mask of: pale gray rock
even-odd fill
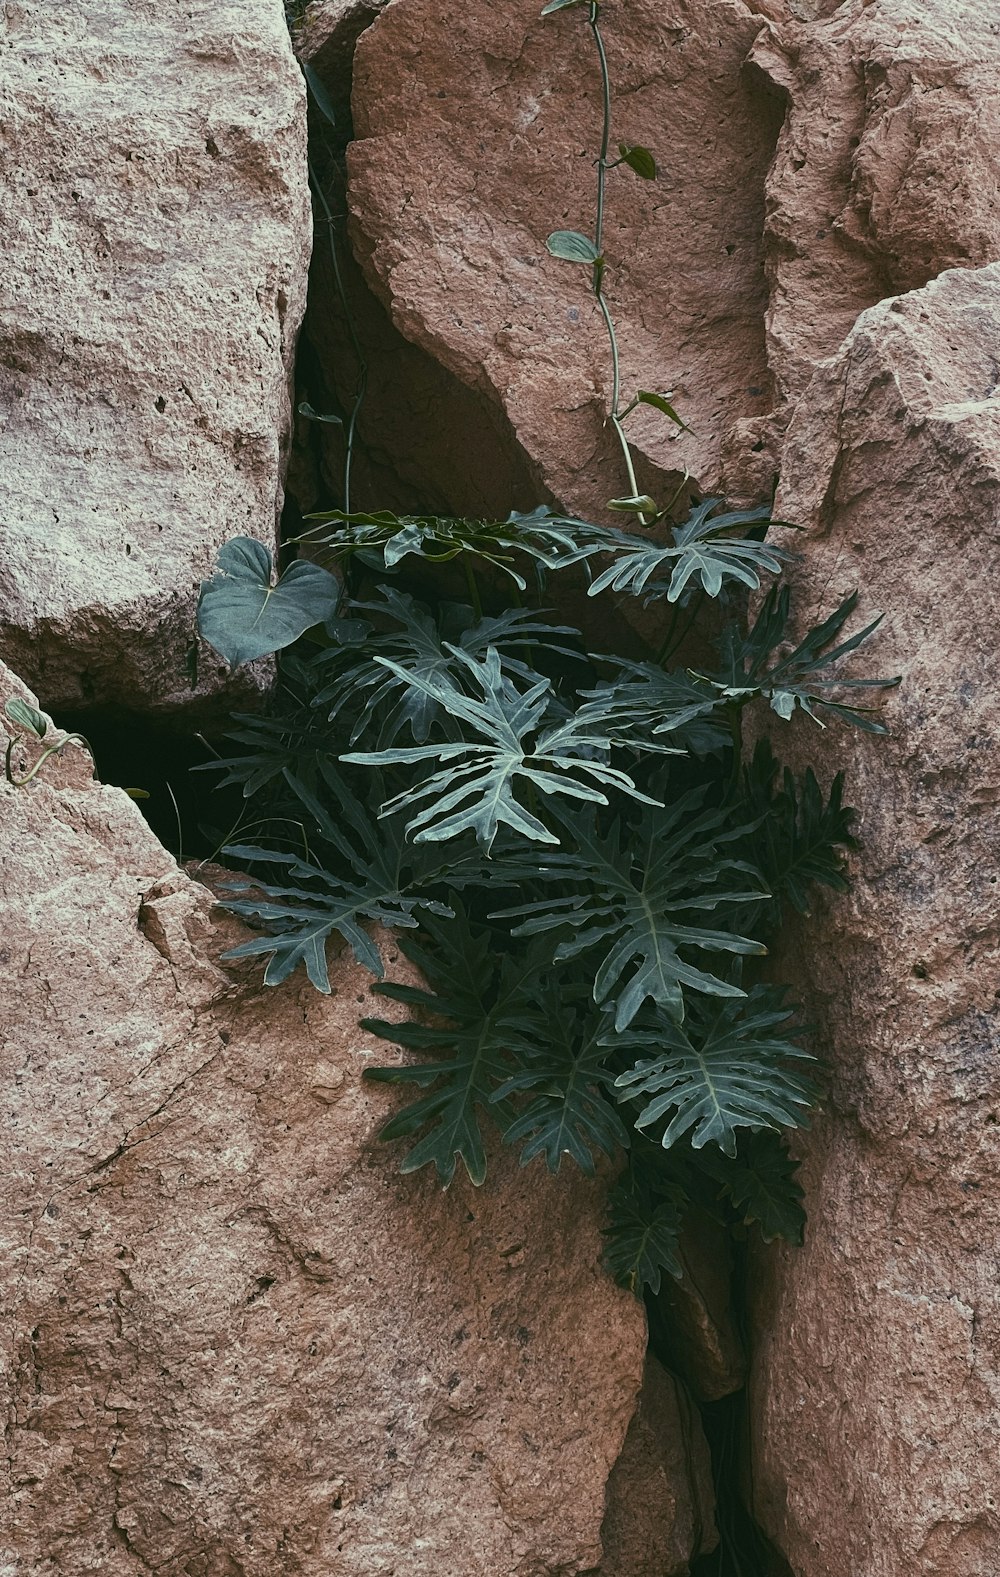
[[[0,223],[5,264],[0,303],[0,650],[52,706],[110,705],[155,710],[202,702],[232,683],[213,652],[195,647],[194,609],[198,586],[221,543],[240,532],[274,543],[289,422],[288,377],[304,300],[311,231],[305,152],[305,99],[279,0],[166,6],[140,0],[124,8],[113,0],[83,0],[71,5],[6,5],[0,61],[0,176],[6,192]]]

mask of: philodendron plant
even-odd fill
[[[403,1022],[365,1021],[371,1030],[420,1054],[406,1065],[367,1069],[367,1077],[410,1090],[382,1136],[403,1146],[403,1171],[431,1165],[446,1185],[461,1165],[476,1185],[486,1177],[489,1126],[527,1162],[593,1171],[601,1154],[618,1163],[609,1203],[607,1265],[625,1286],[658,1289],[663,1271],[679,1274],[678,1235],[691,1202],[771,1238],[799,1239],[804,1214],[784,1136],[805,1123],[819,1096],[814,1060],[796,1029],[796,1007],[760,963],[787,915],[806,916],[814,886],[843,890],[852,819],[838,776],[825,792],[812,772],[783,769],[758,725],[752,753],[742,747],[747,713],[770,709],[770,736],[797,718],[885,732],[864,700],[892,680],[849,677],[843,667],[880,622],[849,632],[856,596],[793,639],[786,547],[773,539],[769,508],[731,512],[714,496],[697,500],[683,519],[638,490],[624,420],[641,403],[683,426],[667,394],[641,390],[623,408],[617,339],[603,293],[605,177],[617,163],[653,180],[653,154],[626,141],[611,158],[610,86],[597,3],[583,1],[599,64],[603,107],[594,231],[555,231],[547,243],[554,257],[587,264],[614,364],[610,420],[620,444],[629,491],[612,503],[650,529],[642,536],[541,508],[497,521],[331,510],[311,520],[308,552],[276,578],[268,549],[247,537],[228,543],[200,596],[200,633],[233,665],[279,652],[279,681],[266,714],[239,717],[223,780],[242,785],[254,839],[235,833],[223,853],[256,881],[226,904],[255,930],[232,956],[266,959],[265,983],[276,985],[302,966],[319,992],[329,991],[328,946],[346,944],[388,997],[414,1010]],[[604,649],[585,618],[572,625],[556,614],[564,583],[602,604],[640,600],[652,638],[622,654]],[[425,982],[420,988],[387,982],[370,926],[389,927]],[[548,13],[581,1],[553,0]]]
[[[226,858],[258,873],[253,891],[227,904],[257,931],[233,955],[266,958],[265,983],[277,985],[301,965],[317,989],[328,992],[327,945],[344,941],[390,997],[415,1009],[403,1024],[369,1021],[375,1032],[425,1055],[407,1065],[369,1069],[366,1076],[414,1088],[382,1136],[407,1142],[403,1170],[432,1165],[446,1184],[461,1164],[476,1184],[486,1176],[485,1126],[494,1125],[507,1143],[556,1172],[567,1158],[590,1174],[600,1153],[624,1160],[612,1192],[607,1263],[624,1284],[657,1288],[663,1268],[678,1273],[677,1234],[692,1199],[757,1224],[766,1237],[799,1238],[803,1212],[783,1134],[805,1123],[818,1094],[812,1058],[794,1031],[794,1007],[759,965],[784,915],[807,913],[811,886],[845,887],[843,853],[853,845],[839,777],[825,794],[813,773],[782,770],[764,741],[745,760],[741,740],[747,711],[769,707],[776,728],[796,715],[883,732],[861,698],[887,681],[843,676],[842,665],[879,623],[847,634],[854,596],[792,643],[788,586],[773,584],[748,620],[745,593],[780,573],[788,552],[762,536],[767,511],[723,512],[708,498],[656,542],[542,510],[501,522],[330,513],[310,537],[332,569],[300,559],[275,582],[267,549],[245,538],[228,545],[201,596],[201,633],[233,664],[282,650],[279,685],[266,715],[240,718],[224,781],[241,784],[259,836],[227,845]],[[558,598],[558,578],[585,572],[591,599],[639,598],[662,612],[661,630],[645,654],[609,653],[540,605]],[[390,927],[426,982],[421,988],[388,984],[369,924]],[[676,660],[686,618],[702,602],[715,605],[711,654],[694,669]],[[454,594],[453,561],[468,570],[468,596]]]

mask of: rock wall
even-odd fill
[[[601,1189],[535,1174],[499,1156],[483,1190],[398,1176],[397,1158],[373,1143],[393,1097],[360,1081],[364,1064],[395,1053],[357,1028],[360,1015],[394,1006],[371,998],[370,976],[342,959],[330,999],[297,982],[263,993],[256,976],[220,969],[217,954],[239,931],[213,919],[211,893],[174,866],[125,794],[90,780],[87,757],[70,746],[25,788],[0,783],[0,851],[5,877],[2,996],[2,1310],[7,1451],[0,1514],[4,1563],[51,1574],[330,1574],[484,1577],[578,1573],[600,1563],[605,1484],[622,1447],[642,1379],[646,1327],[641,1304],[600,1269]],[[705,1513],[682,1476],[670,1490],[681,1539]],[[5,675],[0,703],[19,688]]]
[[[801,570],[806,596],[827,601],[861,582],[873,604],[891,611],[878,656],[886,671],[903,673],[890,741],[854,744],[849,752],[851,799],[861,809],[862,865],[850,897],[823,905],[796,964],[833,1071],[829,1111],[804,1148],[809,1228],[803,1251],[777,1250],[760,1269],[754,1396],[758,1512],[802,1577],[987,1576],[996,1571],[1000,1534],[996,1465],[1000,1444],[1000,1299],[996,1259],[1000,1214],[995,1183],[1000,1156],[1000,930],[996,809],[1000,796],[994,687],[1000,605],[994,570],[1000,541],[1000,264],[978,270],[946,272],[925,288],[865,311],[839,351],[819,368],[789,427],[778,507],[811,528]],[[847,754],[834,739],[823,752],[832,766]]]
[[[282,459],[289,428],[288,380],[305,294],[311,228],[305,162],[304,88],[290,49],[280,0],[165,6],[148,1],[84,0],[70,6],[6,6],[1,80],[0,176],[7,193],[0,224],[6,267],[0,299],[0,653],[37,688],[49,706],[121,705],[164,710],[200,704],[232,684],[209,649],[195,647],[192,619],[198,584],[222,542],[241,530],[272,543],[282,502]]]
[[[1000,1078],[997,1055],[996,736],[990,695],[997,625],[992,569],[998,535],[1000,260],[1000,27],[992,0],[781,0],[602,7],[614,86],[615,135],[646,141],[662,163],[656,186],[612,178],[607,252],[627,379],[672,389],[694,433],[677,437],[651,423],[640,431],[642,479],[654,489],[686,465],[703,488],[758,503],[781,477],[775,512],[808,528],[798,575],[802,607],[817,612],[858,586],[867,608],[887,615],[874,662],[905,680],[889,708],[891,743],[844,736],[802,739],[809,756],[846,769],[864,846],[851,898],[821,903],[803,955],[789,958],[833,1072],[828,1110],[802,1148],[810,1223],[805,1250],[767,1250],[755,1265],[753,1403],[755,1513],[801,1577],[985,1577],[996,1570],[997,1373],[1000,1350],[992,1199]],[[622,485],[606,432],[607,358],[584,275],[545,256],[544,235],[558,226],[589,228],[598,110],[593,58],[580,9],[542,22],[533,3],[442,18],[426,0],[395,0],[358,42],[348,184],[356,255],[399,331],[502,411],[549,497],[594,511]],[[739,1349],[719,1370],[693,1286],[667,1311],[678,1343],[694,1340],[704,1395],[739,1376]]]
[[[995,1265],[998,1104],[994,563],[1000,520],[1000,26],[990,0],[673,0],[606,0],[616,136],[649,143],[661,165],[655,185],[619,170],[608,189],[608,295],[619,329],[626,387],[670,388],[692,431],[679,435],[650,411],[635,420],[641,484],[663,494],[678,476],[756,504],[781,476],[776,512],[803,525],[802,606],[818,610],[854,587],[887,615],[877,661],[903,675],[889,743],[825,736],[827,765],[847,771],[865,850],[851,897],[821,902],[805,951],[790,956],[832,1070],[829,1106],[802,1148],[810,1223],[805,1250],[762,1252],[754,1272],[754,1510],[801,1577],[995,1577],[1000,1334]],[[0,1540],[3,1561],[55,1574],[416,1574],[677,1573],[711,1540],[703,1441],[671,1381],[644,1362],[642,1312],[597,1270],[598,1201],[588,1189],[502,1173],[484,1194],[400,1178],[372,1141],[387,1097],[360,1084],[367,982],[343,960],[332,1002],[293,982],[270,994],[218,965],[226,935],[203,888],[175,867],[124,795],[95,783],[71,746],[24,789],[0,784],[4,878],[5,1316],[12,1414]],[[281,506],[290,366],[308,259],[304,99],[277,2],[172,8],[89,0],[59,12],[8,4],[1,153],[7,175],[8,284],[0,301],[3,484],[0,650],[53,707],[208,708],[237,688],[192,640],[195,587],[221,541],[241,530],[268,541]],[[589,227],[601,104],[582,9],[541,20],[538,0],[449,11],[424,0],[315,0],[299,43],[342,110],[329,167],[345,152],[352,276],[373,365],[360,504],[500,510],[545,499],[596,512],[624,483],[605,425],[610,363],[584,273],[544,252],[550,229]],[[698,1270],[663,1311],[704,1398],[738,1385],[745,1359],[724,1291]],[[327,285],[315,295],[306,378],[343,401],[354,378]],[[295,474],[299,504],[338,502],[331,454]]]
[[[351,234],[367,278],[402,334],[501,411],[544,488],[566,507],[595,510],[626,485],[605,419],[611,375],[605,331],[588,289],[589,270],[549,257],[544,240],[552,230],[593,228],[595,157],[601,129],[600,83],[593,46],[579,9],[542,20],[536,0],[465,8],[460,18],[428,0],[395,0],[360,38],[355,61],[353,104],[355,140],[347,151]],[[666,16],[657,0],[606,7],[607,46],[615,89],[614,136],[651,145],[661,161],[661,177],[652,190],[626,168],[609,176],[606,248],[609,264],[607,292],[621,341],[627,400],[637,388],[671,389],[692,432],[680,435],[662,416],[646,409],[631,420],[647,483],[661,492],[677,472],[718,477],[721,448],[732,423],[768,411],[770,391],[764,341],[763,186],[777,131],[777,101],[740,69],[762,23],[740,0],[677,0]]]

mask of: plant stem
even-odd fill
[[[658,660],[661,664],[668,660],[676,650],[680,648],[700,615],[705,599],[705,593],[702,588],[694,600],[687,620],[674,638],[674,632],[679,608],[675,605],[674,613],[665,642],[659,654]]]
[[[598,54],[600,66],[602,90],[602,108],[603,116],[601,146],[597,163],[597,204],[595,226],[595,247],[599,255],[603,249],[603,236],[605,185],[610,140],[611,106],[610,77],[607,58],[599,23],[600,7],[598,0],[591,0],[589,11],[589,24]]]
[[[625,465],[631,496],[637,496],[638,489],[632,453],[622,423],[620,409],[621,387],[619,347],[613,321],[603,293],[604,262],[603,255],[603,239],[605,208],[605,191],[611,128],[611,91],[609,67],[600,25],[600,0],[590,0],[588,22],[598,55],[602,94],[602,128],[600,149],[597,161],[597,192],[594,243],[598,256],[593,268],[593,292],[605,324],[611,351],[613,381],[609,418],[618,439]],[[645,515],[639,514],[639,520],[642,525],[650,524]]]
[[[730,730],[733,753],[733,760],[731,772],[731,785],[734,790],[738,787],[742,762],[742,706],[737,700],[733,704],[730,716]]]
[[[368,366],[353,320],[339,263],[339,257],[333,228],[335,221],[326,195],[311,162],[309,168],[310,182],[323,210],[328,237],[330,255],[337,292],[343,310],[350,342],[359,368],[350,414],[345,427],[345,453],[343,477],[343,511],[348,515],[351,511],[351,477],[356,429],[367,388]]]
[[[81,734],[69,733],[57,744],[46,747],[33,766],[22,778],[14,777],[12,770],[12,754],[16,742],[14,738],[10,739],[5,752],[4,769],[6,781],[13,786],[21,787],[31,782],[44,764],[52,756],[61,754],[66,745],[73,743],[86,750],[94,763],[93,752],[87,740]]]
[[[482,618],[482,605],[478,586],[469,555],[463,553],[463,561],[467,587],[477,621]]]

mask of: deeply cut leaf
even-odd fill
[[[604,1263],[617,1282],[640,1296],[647,1286],[654,1295],[659,1292],[664,1269],[678,1281],[684,1274],[679,1254],[679,1241],[686,1203],[679,1191],[668,1192],[666,1197],[659,1197],[640,1187],[627,1174],[612,1192],[609,1202],[609,1222],[605,1232]]]
[[[613,1008],[615,1033],[626,1030],[647,1000],[681,1020],[685,1010],[685,991],[725,997],[743,997],[740,986],[692,963],[689,954],[764,954],[767,948],[752,938],[697,923],[721,907],[751,902],[762,894],[747,882],[755,873],[725,854],[726,828],[719,814],[699,811],[699,794],[688,794],[669,807],[645,814],[640,828],[601,834],[593,816],[578,812],[567,832],[567,852],[539,853],[534,875],[544,883],[558,884],[553,896],[495,912],[493,917],[521,919],[512,934],[531,936],[555,930],[561,936],[554,957],[560,963],[592,954],[593,1000]],[[533,874],[527,864],[514,868],[525,879]],[[743,879],[743,885],[731,889],[726,881]]]
[[[523,692],[504,674],[497,651],[490,647],[481,661],[457,648],[451,648],[479,695],[467,694],[449,679],[407,672],[387,659],[375,659],[406,683],[435,701],[472,736],[458,742],[344,754],[343,762],[382,767],[437,761],[440,768],[413,788],[404,790],[381,807],[383,815],[412,811],[406,830],[415,842],[449,840],[471,831],[488,852],[501,826],[532,842],[557,844],[559,840],[531,806],[533,794],[607,804],[606,789],[649,802],[626,773],[610,764],[611,740],[588,719],[549,723],[552,689],[548,679],[540,679]]]
[[[812,1060],[806,1052],[779,1029],[793,1012],[781,1004],[781,992],[756,986],[746,1003],[721,1002],[709,1010],[703,1006],[683,1024],[662,1014],[651,1029],[633,1029],[629,1037],[630,1051],[646,1045],[659,1053],[617,1077],[616,1083],[625,1101],[649,1097],[634,1125],[642,1131],[665,1121],[660,1143],[667,1149],[686,1136],[695,1150],[713,1142],[729,1156],[735,1156],[738,1130],[804,1126],[806,1113],[819,1096],[815,1082],[789,1066],[794,1060]]]
[[[365,1077],[383,1083],[416,1085],[431,1092],[403,1107],[381,1130],[379,1138],[388,1141],[422,1135],[401,1164],[406,1173],[432,1163],[445,1186],[452,1181],[459,1158],[476,1186],[485,1181],[487,1161],[479,1117],[486,1117],[507,1128],[514,1112],[497,1090],[516,1064],[523,1037],[531,1022],[535,980],[517,960],[498,960],[490,946],[489,933],[473,930],[465,913],[458,907],[452,922],[431,919],[425,924],[433,945],[429,948],[407,941],[403,949],[429,982],[428,989],[389,984],[379,988],[384,994],[433,1017],[433,1025],[413,1019],[398,1023],[366,1018],[362,1026],[405,1048],[437,1055],[437,1061],[365,1069]]]

